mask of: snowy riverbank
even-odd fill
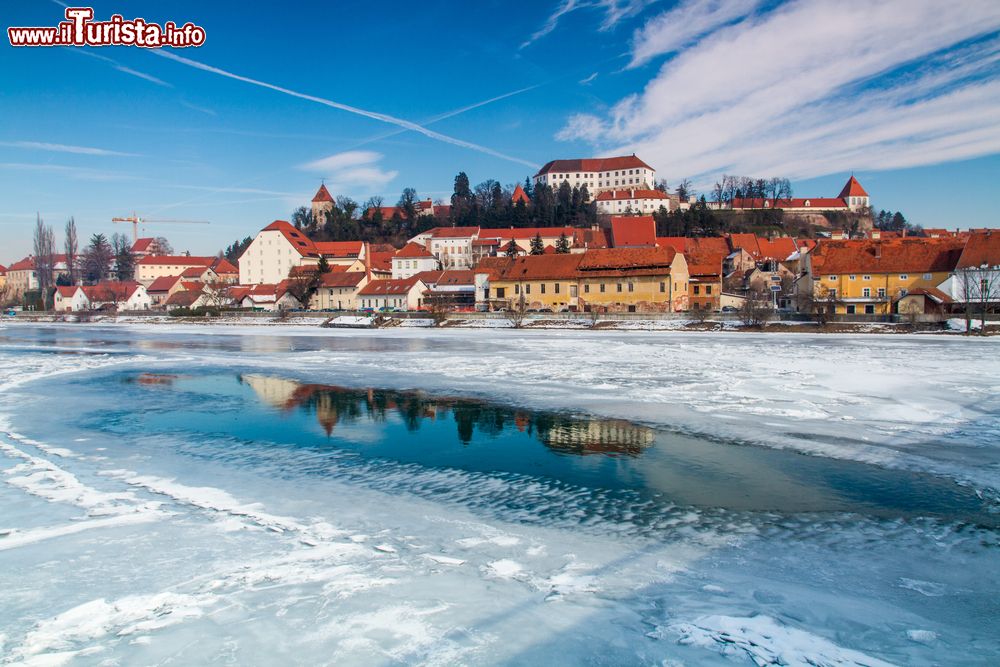
[[[342,330],[284,326],[119,323],[43,326],[16,324],[0,329],[0,549],[0,664],[203,663],[229,660],[244,664],[396,664],[572,664],[597,659],[612,664],[865,664],[991,663],[997,656],[995,529],[915,514],[801,513],[694,508],[654,499],[621,501],[606,488],[551,477],[372,459],[297,444],[285,426],[272,436],[234,439],[220,428],[194,429],[194,423],[239,419],[243,405],[213,380],[195,381],[203,369],[361,388],[419,389],[438,395],[480,397],[510,405],[618,419],[738,449],[750,443],[957,480],[990,498],[1000,491],[1000,366],[996,338],[727,333],[426,329]],[[163,373],[194,378],[171,393],[116,381],[117,373]],[[851,496],[894,497],[899,476],[885,475],[885,488],[848,488],[832,466],[827,486]],[[754,469],[747,463],[746,475],[794,488],[795,468]],[[617,465],[615,457],[594,454],[578,459],[582,468]],[[363,448],[370,433],[344,427],[340,436]],[[669,488],[680,481],[636,479],[633,485]]]

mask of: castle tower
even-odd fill
[[[870,206],[870,199],[868,194],[857,180],[852,174],[848,181],[840,193],[839,198],[843,199],[851,211],[857,211]]]
[[[313,218],[317,225],[323,225],[326,221],[326,213],[333,212],[334,200],[330,193],[323,183],[321,185],[313,199],[311,205]]]

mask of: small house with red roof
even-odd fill
[[[216,257],[181,255],[150,255],[140,258],[136,264],[136,279],[145,285],[151,284],[155,279],[164,276],[177,276],[192,268],[203,271],[209,269],[216,261]]]
[[[91,310],[128,311],[149,310],[151,306],[151,301],[144,285],[136,281],[106,281],[90,286],[86,286],[82,288],[86,295]]]
[[[357,296],[361,309],[405,311],[411,311],[420,310],[424,303],[424,297],[428,287],[417,275],[406,279],[372,280],[359,291]]]
[[[310,308],[316,310],[358,310],[358,292],[370,281],[367,273],[363,271],[350,271],[348,272],[334,272],[322,274],[322,280],[314,295],[310,304]]]
[[[86,294],[83,288],[79,286],[57,286],[53,299],[53,307],[56,312],[74,312],[89,309],[89,302]]]
[[[438,259],[423,245],[410,241],[406,246],[396,252],[391,259],[391,278],[396,279],[406,279],[418,273],[437,270],[440,265]]]
[[[511,196],[511,204],[513,205],[522,204],[527,205],[532,202],[520,184],[517,184]]]
[[[973,304],[973,312],[979,312],[984,309],[996,312],[1000,307],[1000,230],[992,229],[970,230],[964,242],[964,247],[953,272],[939,287],[956,302]]]

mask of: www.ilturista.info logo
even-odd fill
[[[201,46],[205,42],[206,34],[204,29],[190,22],[178,27],[175,22],[169,21],[162,25],[148,22],[142,18],[127,20],[118,14],[112,15],[109,21],[93,21],[94,11],[89,7],[68,7],[65,11],[66,21],[62,21],[55,27],[11,27],[7,29],[10,44],[15,47],[88,46],[136,46],[146,48]]]

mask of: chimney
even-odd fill
[[[882,255],[882,247],[880,242],[876,242],[875,245],[875,257],[876,259],[880,259]]]
[[[371,281],[372,277],[371,270],[371,266],[370,247],[368,242],[364,242],[363,246],[363,250],[365,255],[365,268],[367,281]]]

